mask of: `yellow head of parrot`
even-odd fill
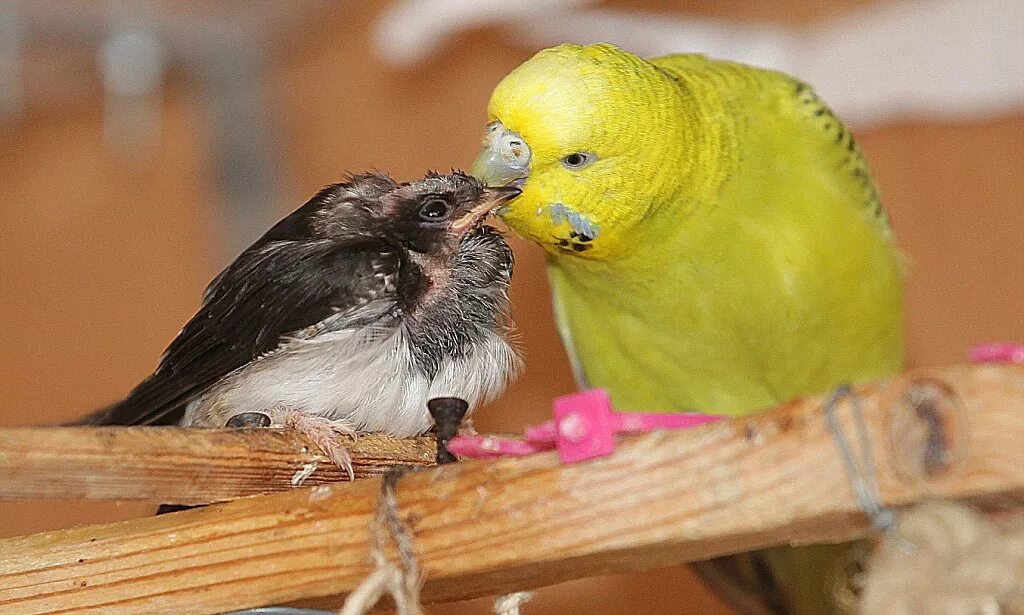
[[[503,79],[492,93],[484,145],[472,172],[487,185],[516,183],[524,192],[504,209],[502,216],[513,229],[556,253],[597,259],[612,258],[636,247],[641,222],[658,206],[674,199],[680,173],[686,169],[687,145],[683,89],[671,76],[642,58],[607,44],[583,46],[565,44],[539,52]]]

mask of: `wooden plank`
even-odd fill
[[[349,479],[311,443],[293,430],[273,429],[236,430],[165,427],[71,427],[63,428],[0,428],[0,499],[31,499],[35,498],[144,500],[180,504],[200,504],[292,488],[292,478],[312,463],[317,468],[303,484],[312,485]],[[398,439],[379,436],[363,436],[353,445],[351,452],[356,478],[377,475],[393,466],[433,466],[437,448],[432,438]]]
[[[414,534],[415,549],[425,577],[424,600],[452,600],[533,587],[606,572],[655,568],[769,545],[846,539],[865,534],[867,526],[821,411],[821,397],[789,404],[747,420],[734,420],[687,431],[654,433],[624,441],[612,457],[566,467],[551,453],[517,459],[464,463],[412,472],[396,486],[400,514]],[[9,615],[36,613],[210,613],[350,592],[369,572],[369,531],[380,480],[371,479],[248,498],[160,517],[59,531],[0,541],[0,612]],[[1024,466],[1019,459],[1024,433],[1024,367],[977,366],[918,372],[859,388],[875,458],[882,500],[897,507],[931,497],[1024,503]],[[855,434],[847,411],[842,422]]]

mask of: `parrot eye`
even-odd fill
[[[574,152],[563,157],[562,162],[565,167],[571,169],[576,170],[584,168],[596,161],[597,157],[593,154],[581,152]]]
[[[443,221],[450,215],[451,209],[449,205],[444,199],[433,197],[426,200],[422,203],[419,209],[419,216],[422,221],[432,222]]]

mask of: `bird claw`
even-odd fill
[[[354,480],[354,471],[350,454],[347,447],[339,443],[338,436],[342,435],[350,437],[354,442],[357,438],[357,432],[347,425],[337,422],[299,412],[290,412],[287,416],[285,424],[305,435],[317,445],[320,449],[336,466],[347,474],[350,481]]]

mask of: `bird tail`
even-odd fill
[[[149,412],[151,406],[138,401],[134,391],[128,397],[84,416],[62,424],[64,426],[101,426],[120,425],[124,426],[141,425],[177,425],[184,415],[184,405],[179,404],[163,406],[168,410],[160,412]]]
[[[62,426],[99,426],[120,424],[115,420],[116,410],[123,402],[117,402],[97,410],[87,415],[72,420],[68,422],[62,423]]]

